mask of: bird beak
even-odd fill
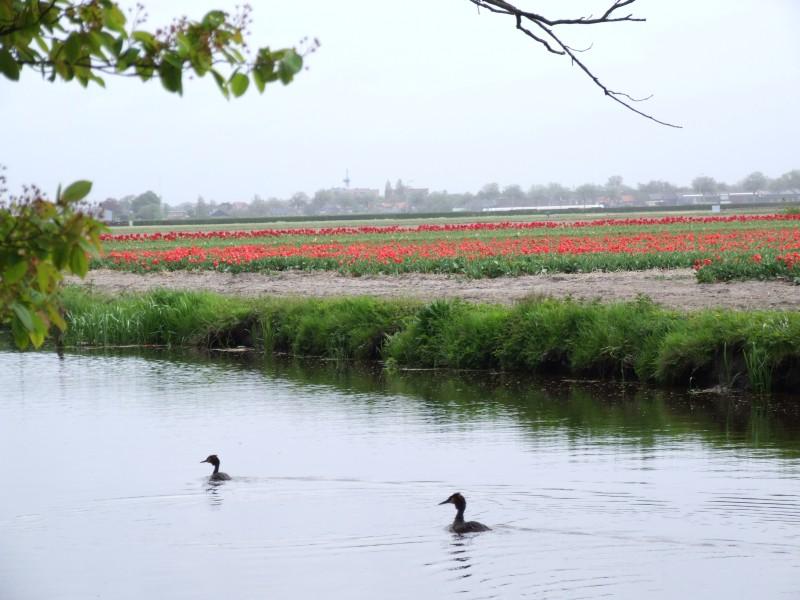
[[[210,462],[207,460],[209,459],[204,459],[206,460],[200,461],[201,464],[204,463]]]
[[[449,498],[444,501],[439,503],[439,505],[441,505],[446,504],[451,502],[451,500]]]

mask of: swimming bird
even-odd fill
[[[206,459],[199,462],[204,463],[209,463],[214,466],[214,470],[212,474],[209,478],[210,481],[217,481],[230,480],[231,478],[228,474],[219,471],[220,461],[217,455],[209,455]]]
[[[464,513],[466,506],[466,499],[459,493],[455,493],[438,505],[450,503],[455,505],[457,512],[455,519],[449,529],[453,532],[459,534],[463,533],[487,531],[491,529],[484,524],[474,521],[464,522]]]

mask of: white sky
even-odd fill
[[[800,166],[798,155],[800,90],[800,1],[788,0],[639,0],[633,7],[648,22],[611,24],[561,32],[574,47],[595,43],[583,58],[612,89],[656,97],[641,106],[658,117],[685,126],[681,131],[657,126],[610,101],[565,59],[549,54],[514,30],[510,18],[481,11],[466,0],[254,0],[252,45],[291,46],[305,36],[318,37],[323,44],[293,85],[268,87],[262,96],[253,87],[242,99],[225,101],[210,78],[187,83],[183,98],[167,93],[159,84],[107,77],[107,89],[43,81],[28,71],[17,84],[0,77],[0,108],[4,117],[0,140],[0,162],[7,165],[12,190],[33,182],[51,193],[60,184],[83,178],[94,180],[93,201],[153,190],[173,205],[202,196],[218,202],[277,196],[338,186],[349,168],[352,186],[382,188],[387,179],[449,192],[476,191],[487,182],[528,185],[553,181],[572,186],[618,174],[630,185],[659,178],[685,185],[702,173],[731,183],[758,169],[773,177]],[[146,0],[152,29],[183,13],[199,19],[209,8],[234,9],[230,0]],[[556,17],[601,13],[612,0],[519,0],[522,5]]]

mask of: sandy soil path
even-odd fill
[[[767,309],[800,310],[800,287],[783,281],[752,281],[714,284],[698,284],[691,269],[579,274],[560,274],[476,280],[452,276],[421,274],[359,277],[345,276],[330,272],[284,272],[271,274],[245,273],[236,275],[214,272],[194,272],[182,271],[139,274],[107,270],[92,270],[84,280],[69,278],[69,283],[78,283],[108,293],[157,289],[202,290],[249,296],[315,296],[319,297],[367,295],[388,298],[405,297],[429,300],[440,298],[461,298],[469,301],[508,304],[532,295],[539,295],[611,301],[633,299],[639,294],[645,294],[661,305],[673,308],[690,310],[712,307],[723,307],[737,309]]]

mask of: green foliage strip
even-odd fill
[[[49,80],[77,81],[85,87],[91,82],[105,86],[102,75],[113,74],[137,77],[145,82],[157,76],[167,91],[182,94],[184,72],[191,69],[198,78],[210,74],[225,97],[244,95],[251,81],[261,93],[267,84],[274,82],[290,83],[303,68],[303,57],[293,48],[277,49],[259,48],[250,59],[243,54],[246,49],[244,32],[250,21],[250,9],[246,6],[234,16],[220,10],[211,10],[201,20],[177,19],[169,26],[152,32],[139,28],[141,21],[137,18],[130,24],[119,4],[111,0],[49,0],[0,0],[0,73],[10,80],[18,81],[24,67],[36,71]]]
[[[83,277],[88,270],[90,257],[99,255],[100,247],[99,235],[105,228],[89,214],[75,207],[89,192],[92,184],[87,181],[79,181],[58,192],[55,202],[48,201],[35,190],[31,190],[28,197],[10,201],[7,207],[0,202],[0,316],[0,325],[7,324],[10,328],[18,347],[41,346],[52,325],[63,331],[67,325],[60,312],[56,293],[64,271]]]
[[[69,327],[65,339],[68,344],[102,346],[131,344],[205,347],[247,345],[266,351],[342,359],[383,359],[389,365],[575,374],[638,380],[664,385],[745,387],[756,391],[791,390],[800,385],[800,312],[707,310],[685,314],[660,308],[645,298],[633,302],[605,304],[534,298],[513,307],[473,304],[460,301],[438,301],[430,304],[369,298],[323,299],[245,299],[205,293],[161,291],[112,299],[72,288],[65,297]]]

